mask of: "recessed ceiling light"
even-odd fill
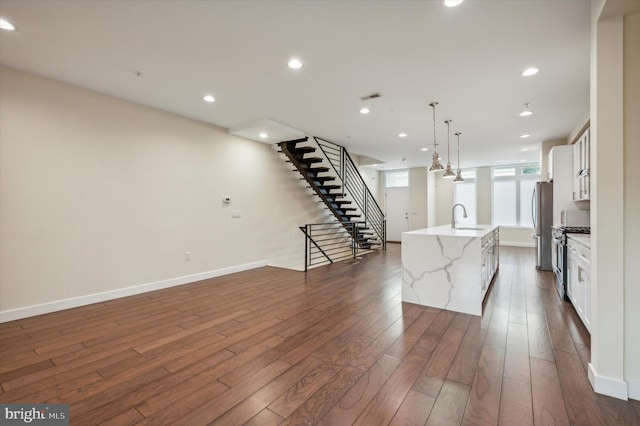
[[[404,133],[399,133],[398,137],[403,138],[407,137],[407,134],[403,132]]]
[[[443,3],[445,6],[450,7],[454,7],[459,5],[465,0],[444,0]]]
[[[215,98],[211,95],[205,95],[203,98],[203,100],[210,103],[215,102]]]
[[[366,114],[370,113],[370,110],[366,107],[364,107],[360,109],[360,113],[362,114]]]
[[[520,162],[525,162],[526,160],[525,159],[521,159]]]
[[[538,69],[534,67],[529,67],[531,68],[528,68],[521,73],[522,76],[531,76],[537,74],[539,70]]]
[[[523,148],[519,150],[522,152],[528,151],[528,148]]]
[[[372,164],[372,167],[378,167],[378,164]]]
[[[529,108],[529,103],[525,103],[524,105],[524,109],[519,115],[520,117],[524,117],[532,115],[533,113]]]
[[[259,135],[260,138],[264,138],[263,139],[268,137],[268,134],[265,132],[261,132]]]
[[[15,30],[15,26],[5,19],[4,18],[0,18],[0,29],[11,31]]]
[[[520,138],[526,138],[530,137],[530,134],[524,134],[520,135]]]
[[[299,59],[293,58],[288,62],[288,66],[293,69],[299,69],[302,67],[302,63]]]
[[[421,147],[421,151],[428,151],[428,148],[427,147],[423,147],[422,149]]]

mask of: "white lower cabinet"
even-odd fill
[[[567,295],[588,331],[591,332],[591,295],[590,264],[590,247],[585,242],[585,237],[580,237],[574,238],[569,236],[567,240]]]
[[[482,264],[481,271],[481,279],[482,297],[484,297],[493,278],[499,266],[499,227],[496,230],[484,237],[481,242],[481,260]]]

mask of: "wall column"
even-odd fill
[[[621,174],[624,162],[623,115],[623,18],[619,15],[599,22],[601,4],[594,3],[592,22],[591,98],[591,177],[592,276],[592,289],[591,293],[593,320],[591,343],[591,361],[589,365],[589,379],[596,392],[627,400],[628,391],[624,376],[624,226],[623,218],[624,204],[624,186]]]

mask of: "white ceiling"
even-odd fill
[[[566,137],[589,116],[590,1],[582,0],[468,0],[456,8],[445,8],[440,0],[381,1],[161,0],[0,0],[0,15],[18,27],[14,32],[0,31],[0,63],[228,128],[242,129],[246,137],[255,122],[257,127],[274,122],[279,130],[290,128],[346,146],[352,152],[384,162],[383,168],[430,166],[433,144],[432,112],[427,103],[438,100],[436,128],[440,151],[446,163],[446,119],[451,119],[452,156],[455,161],[454,132],[461,131],[461,166],[466,167],[538,160],[541,141]],[[290,57],[300,58],[304,66],[297,71],[286,67]],[[519,74],[530,65],[540,68],[538,75],[525,78]],[[525,119],[517,116],[527,101],[535,114]],[[364,102],[359,98],[379,91],[381,98]],[[208,92],[217,99],[210,105],[201,99]],[[358,111],[366,104],[372,112],[365,116]],[[407,138],[397,138],[400,132],[407,132]],[[532,135],[527,140],[518,137],[525,133]]]

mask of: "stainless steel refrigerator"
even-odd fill
[[[542,270],[552,270],[552,265],[551,256],[552,252],[551,241],[551,228],[553,224],[553,182],[537,182],[533,193],[532,212],[532,216],[535,232],[532,236],[535,240],[536,250],[536,268]]]

